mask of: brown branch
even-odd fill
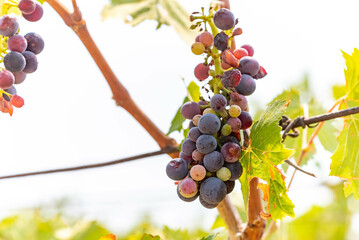
[[[229,196],[226,196],[224,200],[218,204],[217,208],[222,218],[223,218],[228,229],[229,237],[230,240],[239,240],[240,238],[242,229],[241,224],[241,220],[237,211],[231,202]]]
[[[74,167],[63,168],[48,170],[16,174],[12,175],[0,176],[0,180],[4,179],[15,178],[31,176],[49,174],[53,173],[66,172],[74,171],[83,170],[94,168],[104,167],[118,164],[131,161],[159,155],[163,154],[178,153],[178,148],[174,147],[169,147],[158,151],[142,154],[134,156],[111,161],[93,164],[82,165]]]
[[[288,165],[293,167],[297,170],[302,172],[308,175],[316,178],[316,175],[305,170],[300,167],[294,163],[293,163],[289,160],[285,160],[285,161]]]
[[[260,240],[263,236],[266,224],[266,220],[261,217],[261,213],[264,213],[264,209],[261,197],[260,189],[258,187],[259,179],[255,177],[249,181],[249,186],[248,209],[248,222],[244,231],[242,235],[242,240]]]

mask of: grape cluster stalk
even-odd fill
[[[188,120],[189,124],[187,137],[182,143],[179,157],[170,161],[166,167],[166,173],[169,178],[176,181],[178,198],[186,202],[191,202],[197,199],[206,208],[215,208],[228,194],[232,192],[236,181],[242,174],[243,170],[240,158],[244,141],[243,132],[252,125],[252,119],[249,110],[247,96],[253,94],[256,88],[256,81],[266,76],[267,72],[254,57],[254,48],[248,44],[244,44],[239,48],[232,51],[230,47],[235,37],[242,34],[242,29],[236,26],[238,21],[230,10],[224,8],[218,9],[210,8],[208,16],[204,14],[204,8],[201,13],[195,12],[190,16],[190,20],[194,22],[192,28],[201,30],[191,47],[192,54],[204,56],[204,61],[197,65],[194,70],[194,75],[206,91],[200,98],[198,102],[190,101],[183,104],[181,108],[181,115]]]
[[[5,14],[0,17],[1,52],[0,61],[3,62],[4,67],[0,67],[0,111],[12,115],[13,111],[13,107],[20,108],[24,105],[24,99],[17,94],[17,91],[14,85],[23,83],[27,76],[27,74],[30,74],[36,71],[38,67],[37,55],[43,51],[44,47],[44,40],[39,34],[32,32],[25,34],[24,36],[19,34],[20,27],[16,15],[12,14]],[[33,0],[22,0],[17,4],[10,2],[5,2],[1,9],[6,13],[10,7],[15,7],[19,9],[23,18],[31,22],[37,22],[43,17],[43,8],[41,4]]]

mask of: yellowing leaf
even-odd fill
[[[105,236],[100,238],[99,240],[116,240],[116,236],[112,234],[109,234]]]
[[[267,184],[262,183],[258,183],[258,188],[262,190],[263,194],[263,200],[267,202],[269,201],[269,188]]]
[[[347,197],[351,194],[353,193],[355,199],[359,200],[359,180],[351,180],[353,179],[346,181],[344,184],[344,189],[345,197]]]
[[[269,189],[269,210],[274,220],[281,219],[286,215],[294,217],[293,204],[286,194],[287,190],[285,182],[281,174],[276,167],[276,165],[281,164],[293,154],[292,150],[288,149],[282,144],[282,140],[280,132],[281,128],[278,123],[284,113],[288,103],[286,100],[274,100],[267,108],[258,121],[252,126],[249,142],[250,140],[250,145],[243,152],[241,159],[244,168],[247,174],[247,178],[250,179],[254,177],[257,177],[267,182]]]

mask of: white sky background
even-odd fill
[[[23,109],[16,109],[13,118],[1,113],[2,126],[0,175],[106,161],[156,150],[158,146],[139,124],[124,110],[115,106],[110,90],[101,73],[77,37],[51,8],[45,3],[45,15],[39,23],[29,23],[21,19],[21,34],[33,31],[39,33],[45,40],[45,51],[39,55],[39,70],[17,87],[19,95],[25,98],[26,104]],[[299,81],[304,73],[309,73],[312,86],[317,97],[323,100],[326,107],[332,103],[328,101],[333,83],[344,82],[344,63],[339,49],[349,52],[359,45],[359,38],[357,10],[359,6],[359,1],[313,1],[305,0],[298,2],[280,0],[258,1],[232,1],[231,7],[245,33],[237,39],[237,44],[250,43],[255,49],[255,56],[269,73],[267,77],[257,82],[257,91],[248,99],[253,103],[264,105],[285,88]],[[199,203],[183,203],[177,197],[173,182],[166,177],[164,169],[170,158],[164,155],[120,165],[84,171],[0,181],[1,196],[0,217],[16,212],[21,209],[46,204],[65,197],[71,200],[68,206],[68,212],[82,215],[89,219],[96,219],[109,225],[114,231],[119,232],[129,228],[145,212],[151,213],[157,223],[176,227],[211,226],[217,211],[202,208]],[[144,22],[134,29],[119,20],[101,21],[101,11],[108,1],[90,0],[77,0],[91,34],[118,77],[141,108],[166,133],[173,116],[183,100],[185,89],[180,77],[189,81],[194,79],[193,69],[202,59],[192,54],[189,47],[171,28],[164,26],[155,32],[156,22]],[[315,203],[322,204],[330,202],[331,194],[319,184],[328,178],[330,154],[317,156],[327,169],[322,178],[316,180],[298,173],[289,195],[295,204],[297,214],[302,213]],[[202,5],[208,7],[209,1],[180,0],[189,12],[198,11]],[[69,6],[71,0],[62,0]]]

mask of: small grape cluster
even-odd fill
[[[197,36],[196,41],[191,47],[192,52],[197,55],[205,54],[205,62],[197,65],[194,72],[195,77],[201,82],[212,77],[208,84],[213,93],[207,89],[208,101],[202,96],[199,102],[190,101],[183,104],[181,108],[181,113],[183,117],[190,120],[188,136],[182,143],[179,158],[174,159],[167,164],[166,171],[168,177],[173,180],[178,181],[177,188],[178,197],[184,201],[191,202],[198,198],[201,204],[207,208],[215,208],[233,189],[236,181],[242,174],[243,170],[241,162],[239,161],[244,143],[244,131],[252,125],[252,119],[249,113],[248,103],[246,96],[251,95],[256,89],[255,79],[263,78],[267,74],[264,68],[252,57],[254,53],[253,47],[247,44],[233,51],[231,49],[233,37],[242,34],[242,28],[235,28],[237,21],[231,11],[222,8],[215,12],[213,11],[207,16],[202,12],[201,16],[195,15],[201,13],[194,13],[190,16],[191,21],[197,21],[193,28],[209,24],[214,35],[206,30]],[[223,30],[218,33],[218,29]]]
[[[12,106],[19,108],[24,105],[24,100],[18,95],[14,84],[19,84],[23,82],[28,74],[35,72],[38,66],[37,54],[41,53],[44,48],[44,41],[38,33],[30,32],[23,36],[19,34],[19,24],[16,17],[12,15],[7,14],[0,17],[0,29],[2,53],[0,57],[4,65],[5,69],[1,68],[0,73],[0,111],[12,114]],[[43,15],[43,9],[41,4],[33,0],[21,0],[16,6],[21,12],[23,17],[28,21],[35,22],[41,19]],[[12,2],[6,4],[4,7],[12,7]]]

